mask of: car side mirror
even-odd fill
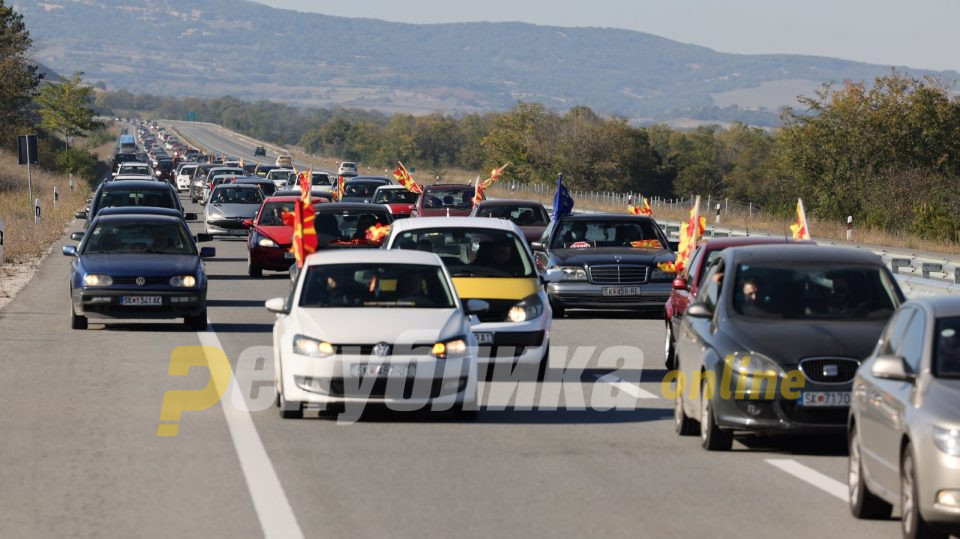
[[[888,355],[890,356],[880,356],[875,359],[870,373],[877,378],[891,380],[910,382],[914,381],[917,376],[907,370],[906,364],[903,358],[899,356]]]
[[[203,259],[214,258],[216,255],[216,249],[213,247],[204,247],[200,249],[199,257]]]
[[[532,242],[531,241],[530,246],[533,251],[545,251],[545,246],[543,242]]]
[[[688,286],[686,280],[678,277],[673,280],[672,285],[673,290],[678,290],[682,291],[684,290],[688,290]]]
[[[265,307],[267,310],[276,314],[288,314],[288,310],[286,304],[286,299],[282,297],[277,297],[269,299],[265,303]]]
[[[87,218],[87,212],[85,211],[79,211],[75,213],[75,218],[77,219],[86,220]]]
[[[253,227],[253,223],[252,219],[244,219],[241,223],[244,228],[251,228]]]
[[[67,245],[62,247],[62,252],[64,256],[76,256],[77,254],[77,247],[72,245]]]
[[[689,316],[695,318],[711,318],[714,313],[713,308],[702,302],[698,302],[688,306],[686,313]]]
[[[477,315],[485,313],[489,310],[490,306],[488,302],[483,300],[475,299],[468,299],[465,306],[465,311],[467,315]]]
[[[72,232],[70,236],[71,240],[75,241],[79,241],[82,240],[84,233],[82,232]]]
[[[208,242],[213,241],[214,238],[213,235],[204,233],[198,233],[196,236],[196,242],[199,243],[204,243]]]
[[[196,213],[185,213],[184,215],[184,219],[188,221],[195,221],[199,218],[198,217]]]
[[[557,283],[563,281],[563,273],[562,269],[558,268],[548,268],[542,275],[542,281],[545,283]]]

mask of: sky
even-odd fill
[[[741,53],[793,53],[835,57],[885,65],[903,65],[916,68],[960,71],[960,32],[957,27],[960,16],[960,0],[592,0],[585,2],[571,2],[543,0],[356,0],[257,0],[270,6],[349,17],[362,17],[414,23],[485,21],[519,21],[542,25],[614,27],[651,33],[682,42],[705,46],[722,52]]]

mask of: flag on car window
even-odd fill
[[[696,247],[698,241],[705,231],[706,227],[706,218],[699,215],[699,211],[700,197],[698,196],[695,202],[695,206],[690,212],[690,216],[687,222],[681,224],[678,250],[675,262],[658,263],[658,267],[665,272],[674,273],[678,273],[682,271],[693,252]]]
[[[791,231],[793,239],[800,240],[810,240],[809,228],[807,222],[803,205],[802,200],[798,198],[796,209],[797,214],[795,223],[789,226]]]
[[[634,204],[632,199],[628,205],[627,210],[628,214],[634,215],[638,215],[653,216],[653,212],[648,200],[646,197],[641,197],[641,204]]]
[[[413,192],[418,194],[423,192],[421,187],[414,180],[412,176],[403,164],[404,163],[398,161],[398,165],[393,174],[394,177],[400,185]]]
[[[290,250],[293,254],[298,268],[302,268],[307,255],[316,252],[317,246],[317,235],[315,227],[315,212],[311,201],[310,182],[308,174],[299,174],[301,194],[294,205],[294,212],[287,211],[283,213],[283,220],[285,225],[293,227],[293,236]]]

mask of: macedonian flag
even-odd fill
[[[658,267],[665,272],[676,273],[682,271],[697,245],[699,239],[705,231],[706,227],[706,218],[700,216],[698,211],[700,199],[697,197],[694,208],[690,212],[690,217],[688,221],[681,224],[679,242],[677,256],[675,262],[670,262],[658,264]]]
[[[292,245],[290,250],[294,255],[298,269],[302,268],[307,255],[317,251],[317,235],[315,227],[315,212],[312,205],[312,199],[310,190],[311,186],[309,174],[299,174],[301,194],[294,204],[294,212],[283,212],[283,223],[293,227]]]
[[[403,164],[404,163],[398,161],[398,165],[393,174],[393,175],[400,185],[413,192],[418,194],[423,192],[421,187],[414,180],[412,176]]]
[[[641,200],[641,204],[635,205],[632,203],[628,204],[627,210],[628,214],[634,215],[638,215],[653,216],[653,211],[651,207],[647,198],[643,197]]]
[[[791,229],[793,239],[800,240],[810,240],[809,226],[808,226],[802,201],[803,200],[798,198],[796,209],[797,214],[796,219],[794,224],[790,225],[790,231]]]
[[[389,233],[390,231],[390,225],[384,225],[377,223],[367,229],[365,235],[366,239],[372,243],[382,243]]]

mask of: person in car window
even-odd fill
[[[564,244],[570,244],[586,240],[587,226],[585,222],[575,221],[565,235],[563,240]]]
[[[756,278],[750,277],[744,280],[741,290],[741,312],[746,315],[751,315],[755,316],[767,314],[764,304],[760,286]],[[722,278],[722,274],[718,274]]]

